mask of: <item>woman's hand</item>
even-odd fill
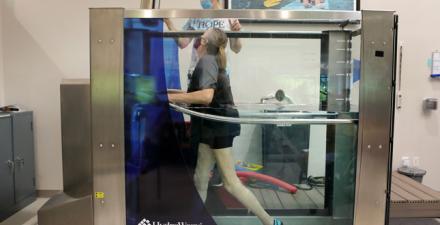
[[[174,25],[170,19],[168,18],[164,18],[164,21],[168,29],[168,30],[172,31],[176,31],[176,29]]]
[[[174,98],[175,94],[168,93],[168,101],[171,103],[175,103],[175,99]]]
[[[231,31],[240,31],[242,27],[238,19],[229,19],[230,27]]]
[[[175,38],[176,42],[181,49],[185,48],[189,45],[192,40],[192,38]],[[166,25],[169,31],[175,32],[179,30],[175,27],[175,26],[173,22],[168,18],[164,18],[164,22]]]

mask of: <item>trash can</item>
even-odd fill
[[[398,168],[398,170],[399,173],[409,177],[416,181],[420,183],[422,183],[423,178],[427,171],[422,169],[409,167],[402,167]]]

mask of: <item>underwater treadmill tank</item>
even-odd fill
[[[394,72],[396,24],[394,12],[306,12],[245,11],[151,10],[91,9],[92,83],[92,114],[95,224],[122,223],[129,225],[159,225],[163,224],[200,225],[260,224],[269,217],[281,221],[286,225],[314,225],[341,224],[345,225],[384,224],[387,210],[391,145],[393,112]],[[226,31],[229,41],[227,48],[227,65],[224,74],[229,83],[234,103],[226,105],[182,104],[169,102],[168,93],[177,89],[187,91],[193,79],[197,42],[206,27],[227,29],[233,19],[239,19],[243,27],[239,32]],[[230,151],[232,169],[240,184],[231,184],[222,180],[225,162],[210,149],[214,163],[204,173],[197,170],[204,159],[199,152],[200,145],[219,136],[234,136]],[[168,31],[164,18],[168,18],[182,31]],[[187,47],[179,48],[179,40],[190,41]],[[244,185],[241,193],[234,193],[235,185]],[[383,34],[370,35],[374,30],[383,27]],[[242,45],[238,52],[232,47],[238,42]],[[206,174],[208,178],[201,182],[201,174]]]

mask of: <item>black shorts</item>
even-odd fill
[[[233,138],[234,140],[235,136],[221,136],[217,137],[207,138],[202,138],[200,141],[200,143],[206,144],[210,146],[210,148],[215,149],[221,149],[228,148],[232,147],[233,143]]]

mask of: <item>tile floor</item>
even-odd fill
[[[389,225],[440,225],[440,219],[393,219],[391,220]]]
[[[38,198],[35,202],[25,208],[3,222],[0,225],[37,225],[37,212],[48,200],[48,198]],[[440,225],[440,219],[393,219],[390,221],[390,225]]]
[[[37,225],[37,211],[50,199],[48,198],[38,198],[37,200],[17,213],[12,216],[1,223],[0,224],[1,225]]]

